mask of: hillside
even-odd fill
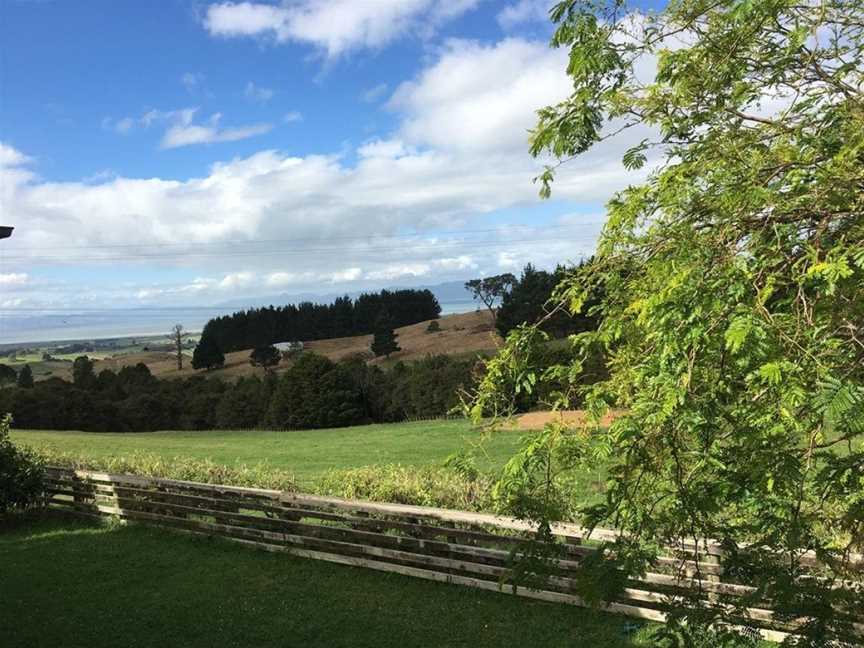
[[[436,333],[427,333],[428,320],[396,329],[399,344],[402,350],[391,355],[389,359],[373,357],[369,349],[372,335],[357,336],[305,342],[305,349],[337,361],[356,354],[363,354],[371,364],[392,364],[400,360],[409,361],[420,359],[429,354],[457,354],[493,351],[501,340],[492,325],[489,313],[477,311],[443,316],[437,320],[441,330]],[[100,360],[96,364],[95,369],[97,373],[103,369],[119,370],[123,367],[143,362],[155,376],[162,378],[187,377],[197,373],[191,367],[191,357],[187,357],[182,371],[176,370],[176,359],[172,353],[147,351],[121,355]],[[263,369],[252,367],[249,363],[250,349],[225,354],[225,368],[212,371],[210,375],[226,378],[235,378],[248,375],[263,374]],[[68,377],[58,372],[53,374]],[[66,374],[71,370],[67,365]]]

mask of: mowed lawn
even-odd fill
[[[301,485],[314,479],[329,469],[351,468],[377,464],[427,465],[440,464],[451,454],[480,444],[482,435],[466,421],[456,420],[374,425],[324,430],[291,431],[175,431],[145,433],[94,433],[63,431],[12,430],[11,437],[14,442],[36,446],[49,446],[56,450],[97,458],[126,456],[134,452],[152,453],[168,459],[180,456],[211,460],[225,465],[266,463],[273,467],[293,473]],[[477,454],[479,467],[485,470],[499,467],[511,456],[527,431],[503,430],[494,433],[482,443],[482,449]]]
[[[142,525],[108,525],[62,517],[0,527],[0,643],[4,648],[139,647],[320,647],[507,646],[621,648],[651,645],[649,628],[619,616],[379,572],[260,551],[213,538],[185,535]]]

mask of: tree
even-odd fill
[[[140,362],[133,366],[128,365],[121,368],[117,375],[117,379],[124,392],[128,394],[138,393],[146,391],[150,391],[157,385],[157,380],[152,374],[149,368],[146,364]]]
[[[465,283],[465,289],[472,293],[472,298],[484,304],[489,311],[494,321],[495,317],[495,304],[499,302],[510,290],[516,281],[516,277],[510,273],[503,274],[477,279],[471,280]]]
[[[183,360],[183,341],[188,335],[182,324],[177,323],[172,328],[168,336],[172,343],[175,349],[177,365],[177,369],[178,371],[182,370]]]
[[[224,366],[225,359],[224,355],[211,335],[202,335],[193,352],[192,363],[193,368],[197,370],[202,369],[210,370],[216,368],[220,368]]]
[[[428,333],[435,333],[440,332],[441,328],[440,327],[440,323],[436,320],[431,320],[427,326],[426,331]]]
[[[73,379],[73,384],[82,389],[89,389],[95,386],[96,380],[94,369],[94,364],[87,355],[78,357],[74,360],[72,369]]]
[[[393,319],[395,328],[439,317],[441,309],[436,297],[428,289],[420,290],[383,290],[378,293],[363,293],[353,300],[347,296],[339,297],[331,304],[317,304],[306,302],[278,307],[274,306],[250,309],[208,320],[201,335],[211,335],[223,352],[237,351],[289,340],[313,340],[372,333],[376,319],[381,312],[387,311]]]
[[[270,394],[266,384],[257,376],[241,378],[222,394],[222,398],[216,409],[215,415],[216,427],[224,429],[247,429],[255,427],[261,423],[270,399]]]
[[[397,342],[398,336],[392,328],[383,328],[375,331],[371,345],[371,351],[377,356],[384,356],[389,358],[390,354],[401,350]]]
[[[333,371],[335,364],[327,358],[313,353],[303,355],[283,374],[279,378],[272,395],[267,414],[267,424],[277,428],[299,429],[324,427],[328,414],[324,405],[325,396],[322,392],[322,381],[327,374]]]
[[[257,367],[263,367],[269,371],[273,367],[277,366],[281,360],[281,354],[277,348],[272,346],[265,346],[257,347],[250,353],[250,365]]]
[[[390,354],[401,350],[396,341],[398,336],[394,330],[392,321],[387,313],[382,313],[376,322],[373,338],[370,349],[377,357],[382,355],[388,358]]]
[[[28,389],[33,388],[34,382],[32,371],[29,365],[24,365],[18,374],[17,385],[19,388]]]
[[[555,339],[576,333],[597,328],[597,315],[587,313],[593,312],[602,291],[598,289],[593,291],[581,313],[571,314],[554,299],[555,288],[564,280],[568,272],[581,273],[588,271],[584,261],[577,266],[569,269],[559,266],[552,272],[538,270],[531,264],[526,265],[520,277],[513,285],[510,291],[504,295],[496,314],[496,328],[501,336],[505,338],[508,333],[519,325],[539,323],[541,329]]]
[[[864,185],[864,4],[840,0],[806,3],[679,0],[656,15],[628,14],[623,4],[566,1],[551,12],[558,25],[552,44],[569,50],[568,69],[575,90],[567,100],[541,110],[531,138],[531,153],[570,158],[619,133],[639,134],[622,158],[631,171],[652,163],[645,180],[616,194],[607,205],[608,215],[591,272],[559,285],[560,302],[577,313],[594,287],[603,284],[603,319],[597,331],[578,336],[577,351],[599,346],[608,359],[609,378],[574,391],[588,402],[591,435],[550,427],[512,460],[497,493],[522,516],[547,522],[567,503],[566,473],[587,466],[598,453],[612,459],[604,502],[580,509],[585,525],[614,524],[623,532],[608,548],[616,563],[597,563],[597,568],[635,572],[649,567],[661,544],[681,547],[695,539],[697,560],[706,539],[723,540],[735,570],[756,588],[731,607],[675,601],[669,628],[693,641],[709,622],[733,622],[742,605],[760,606],[764,596],[785,616],[806,612],[802,646],[824,646],[849,633],[849,619],[864,614],[861,597],[839,583],[861,583],[862,573],[851,568],[849,553],[864,550],[861,490],[864,486],[864,221],[861,198]],[[531,347],[545,336],[535,327],[519,327],[490,366],[471,410],[475,417],[508,411],[515,393],[545,379],[531,368]],[[598,421],[610,404],[627,410],[604,433]],[[808,550],[825,565],[821,579],[805,578]],[[549,195],[557,170],[551,164],[541,175],[542,195]],[[583,363],[578,359],[553,374],[578,376]],[[564,389],[556,405],[567,408],[573,396]],[[646,80],[645,69],[656,56],[656,74]]]
[[[17,379],[17,373],[13,368],[8,365],[4,364],[0,364],[0,385],[16,383]]]

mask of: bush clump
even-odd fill
[[[29,509],[43,503],[45,489],[43,464],[39,456],[31,450],[15,447],[9,436],[11,417],[7,414],[0,419],[0,516],[10,512]]]

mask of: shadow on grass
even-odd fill
[[[248,549],[223,540],[183,535],[145,526],[109,524],[54,516],[7,520],[0,524],[0,632],[3,647],[116,646],[306,646],[310,647],[357,646],[581,646],[601,648],[627,648],[650,645],[648,629],[625,618],[504,595]]]

